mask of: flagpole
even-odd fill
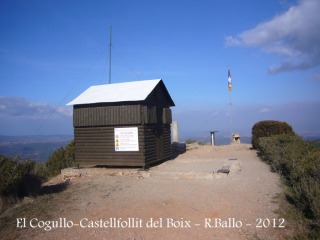
[[[109,84],[111,84],[111,64],[112,56],[111,58],[112,50],[112,24],[110,24],[110,36],[109,51]]]
[[[233,117],[232,100],[231,94],[232,88],[232,77],[231,72],[229,67],[228,69],[228,84],[229,98],[230,114],[230,126],[231,136],[231,140],[232,142],[233,128]]]
[[[231,137],[232,139],[233,129],[233,111],[232,100],[231,91],[229,91],[229,98],[230,114],[230,125]]]

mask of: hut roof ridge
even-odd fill
[[[124,102],[129,101],[142,101],[146,99],[153,90],[163,79],[154,79],[152,80],[147,80],[127,82],[110,84],[98,85],[90,87],[73,100],[66,105],[69,105],[87,104],[98,103]]]

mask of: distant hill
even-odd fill
[[[23,159],[30,159],[39,162],[46,161],[51,154],[57,149],[66,145],[74,138],[70,135],[51,135],[49,136],[0,136],[0,154],[13,157],[18,156]]]

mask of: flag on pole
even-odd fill
[[[231,72],[229,68],[228,71],[228,91],[231,91],[232,89],[232,85]]]

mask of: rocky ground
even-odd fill
[[[2,239],[167,239],[289,239],[294,229],[284,216],[279,215],[279,199],[283,196],[279,176],[269,171],[269,167],[258,158],[255,151],[250,150],[251,145],[246,144],[239,145],[209,146],[194,145],[185,153],[174,159],[153,167],[147,171],[129,168],[100,168],[73,170],[64,170],[61,175],[45,184],[43,195],[34,199],[26,198],[23,203],[4,213],[1,217],[1,227],[0,234]],[[218,169],[227,169],[230,173],[218,173]]]

